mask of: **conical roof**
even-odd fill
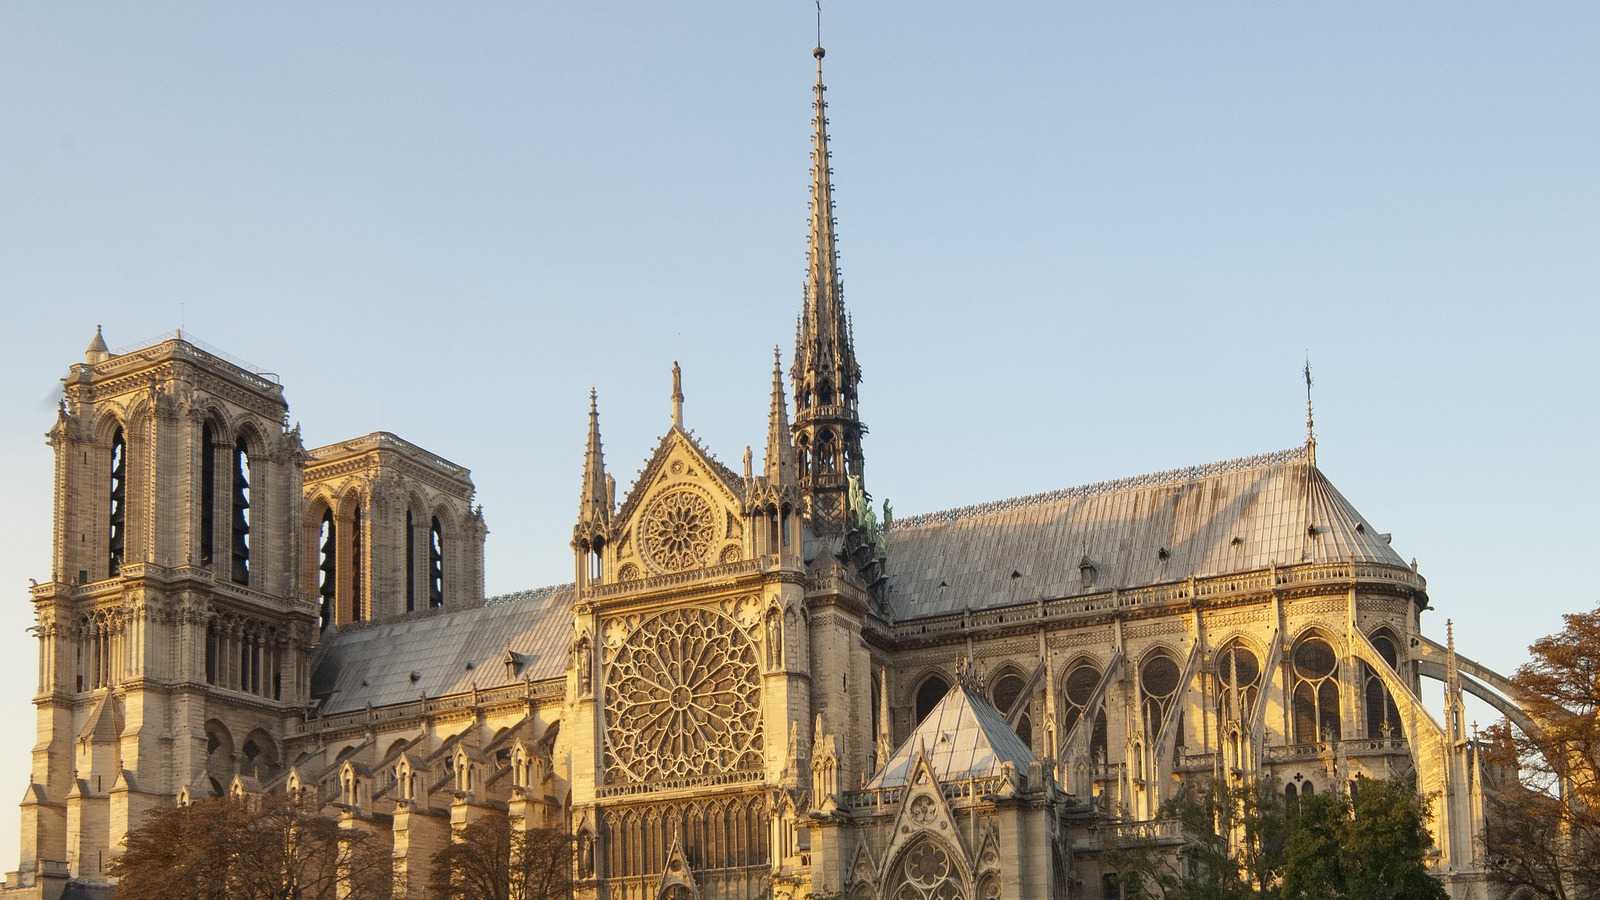
[[[918,753],[925,753],[937,777],[944,782],[997,775],[1008,762],[1019,772],[1026,773],[1035,757],[1028,745],[1009,727],[1004,717],[993,705],[964,682],[958,681],[899,747],[868,784],[868,789],[902,786],[909,782]]]

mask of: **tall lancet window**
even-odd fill
[[[405,534],[405,553],[406,611],[411,612],[415,610],[416,591],[415,572],[416,553],[415,542],[415,530],[413,513],[409,508],[406,513]]]
[[[213,561],[215,549],[216,475],[216,452],[215,435],[212,425],[208,422],[202,426],[200,522],[200,560],[202,565],[210,565]]]
[[[444,566],[444,537],[439,519],[435,516],[431,518],[429,545],[429,608],[443,607],[445,602]]]
[[[363,575],[364,569],[363,550],[363,518],[361,508],[358,503],[352,517],[351,551],[350,555],[351,577],[350,622],[362,621],[363,616]]]
[[[333,620],[334,605],[337,583],[336,540],[336,524],[331,508],[324,511],[320,527],[319,562],[320,581],[318,587],[320,598],[320,627],[327,627]]]
[[[233,456],[232,526],[232,579],[236,584],[248,585],[250,581],[250,511],[252,465],[243,438],[235,444]]]
[[[111,455],[108,523],[108,542],[109,556],[108,577],[114,577],[119,574],[125,550],[127,449],[124,431],[119,426],[113,436]]]

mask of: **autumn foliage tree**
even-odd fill
[[[571,896],[571,839],[564,831],[552,829],[516,830],[504,816],[493,816],[468,825],[455,832],[452,842],[434,854],[429,887],[431,897],[453,900],[564,900]]]
[[[284,798],[266,797],[244,801],[213,797],[182,806],[156,810],[127,835],[124,852],[108,865],[108,874],[117,879],[116,898],[129,900],[387,900],[391,881],[389,853],[366,834],[341,828],[335,820],[298,807]]]
[[[1512,678],[1517,701],[1534,725],[1531,732],[1503,723],[1490,732],[1490,759],[1502,777],[1486,794],[1486,849],[1492,876],[1509,889],[1527,887],[1540,897],[1562,900],[1600,897],[1600,685],[1600,610],[1565,615],[1563,629],[1530,645],[1530,659]]]

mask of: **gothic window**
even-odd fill
[[[816,454],[817,474],[831,474],[835,472],[837,467],[835,438],[831,430],[825,429],[819,433]]]
[[[927,837],[918,839],[903,855],[889,884],[893,886],[888,896],[892,900],[964,900],[966,895],[962,887],[961,875],[950,855],[939,842]]]
[[[1381,674],[1363,661],[1363,694],[1368,738],[1402,738],[1403,734],[1398,708],[1383,681]],[[1371,643],[1392,670],[1397,670],[1398,656],[1394,639],[1386,630],[1380,630],[1371,637]]]
[[[949,682],[942,676],[935,674],[927,677],[917,689],[914,703],[917,723],[921,723],[950,690]]]
[[[1143,717],[1146,737],[1153,742],[1159,734],[1168,713],[1176,702],[1180,687],[1181,673],[1175,661],[1163,652],[1158,652],[1146,658],[1140,669],[1140,683]]]
[[[405,552],[406,566],[405,570],[406,592],[406,611],[411,612],[415,610],[416,589],[415,576],[415,564],[416,560],[414,519],[412,510],[408,509],[406,513],[405,534]]]
[[[1026,703],[1026,699],[1022,697],[1026,682],[1022,675],[1014,670],[1010,670],[995,680],[991,689],[991,698],[994,705],[1003,715],[1009,717],[1019,702]],[[1031,719],[1025,713],[1017,720],[1016,731],[1019,737],[1031,746]]]
[[[250,561],[251,547],[249,538],[251,519],[250,511],[251,490],[250,479],[253,473],[250,457],[242,437],[236,444],[233,454],[232,531],[232,579],[235,583],[248,585],[250,580]]]
[[[320,523],[319,566],[320,580],[318,586],[318,593],[320,597],[320,627],[326,627],[332,623],[337,582],[336,541],[336,523],[331,509],[326,509]]]
[[[109,566],[108,577],[114,577],[119,574],[125,549],[127,448],[123,429],[118,426],[113,436],[111,451],[108,527],[109,531]]]
[[[1341,736],[1337,657],[1329,642],[1313,635],[1301,641],[1292,653],[1292,672],[1295,684],[1292,694],[1294,740],[1298,743],[1314,743],[1326,740],[1338,740]]]
[[[200,560],[202,565],[209,565],[213,562],[215,539],[216,473],[216,450],[213,426],[208,422],[202,426],[201,469],[200,532]]]
[[[758,659],[754,642],[731,620],[707,609],[676,609],[645,620],[622,641],[605,672],[604,691],[607,716],[607,782],[614,783],[696,778],[762,766],[762,746]]]
[[[433,516],[430,525],[429,550],[429,608],[436,608],[445,606],[444,553],[444,536],[438,516]]]
[[[1216,657],[1216,675],[1219,686],[1217,702],[1220,721],[1232,718],[1235,722],[1248,723],[1251,719],[1260,690],[1262,672],[1256,654],[1236,639],[1227,645]]]
[[[360,622],[363,617],[363,595],[364,551],[363,539],[364,535],[362,510],[358,502],[352,514],[350,552],[350,580],[351,590],[349,622]]]

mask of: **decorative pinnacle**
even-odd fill
[[[677,361],[674,361],[672,371],[672,383],[673,389],[672,398],[672,421],[674,426],[681,429],[683,425],[683,417],[682,413],[684,397],[682,389],[682,380],[681,369]]]
[[[1303,371],[1306,388],[1306,443],[1310,463],[1316,466],[1316,439],[1315,434],[1312,396],[1313,378],[1308,356],[1307,354]]]
[[[612,505],[610,481],[604,469],[603,450],[598,420],[597,392],[592,386],[590,394],[590,403],[582,488],[580,499],[579,521],[594,524],[608,523]]]

